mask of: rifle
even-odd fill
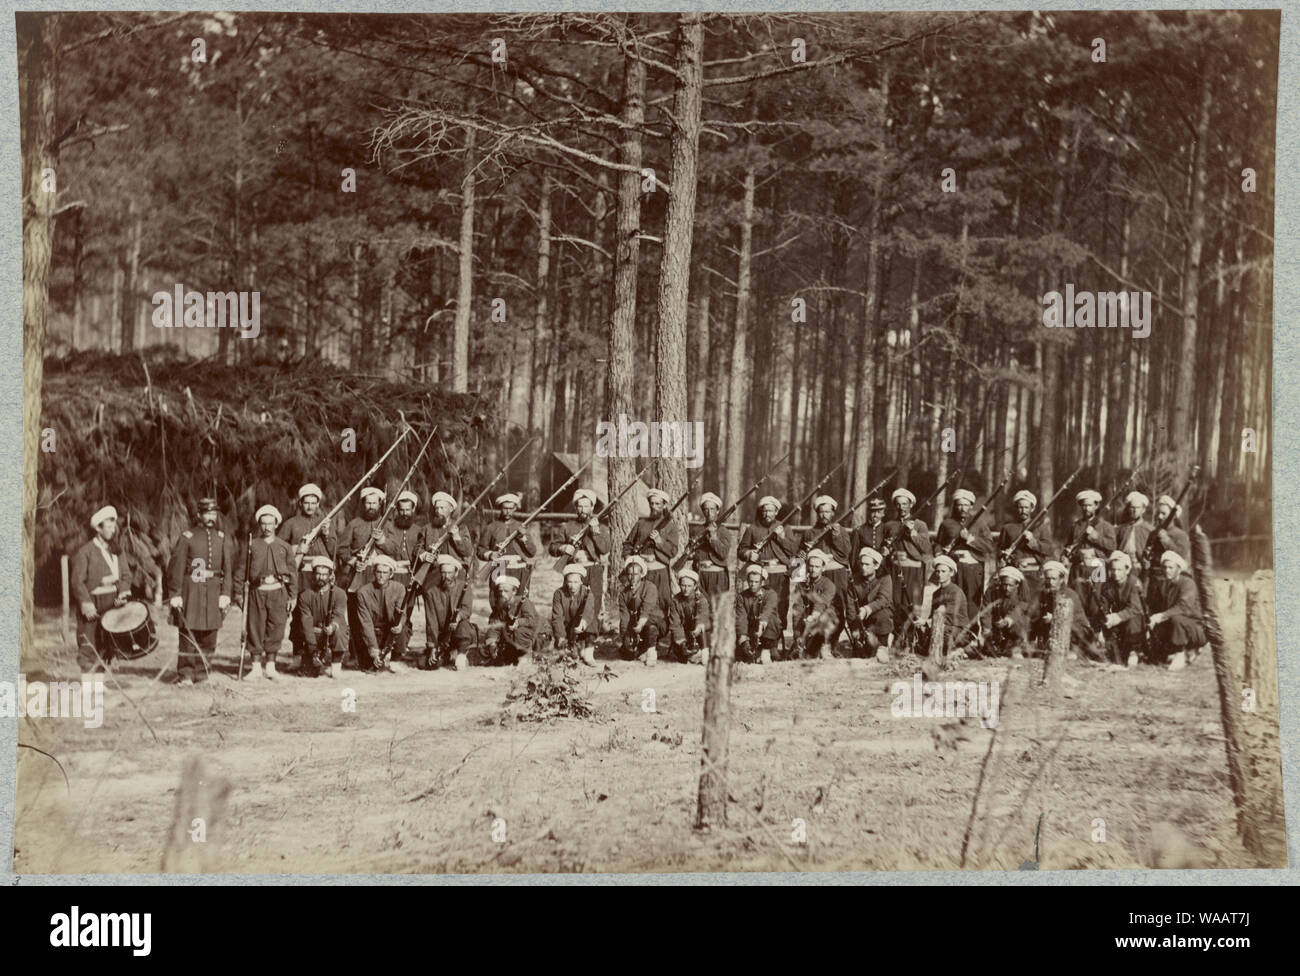
[[[608,513],[618,501],[622,499],[640,479],[645,472],[644,470],[636,473],[628,485],[615,496],[600,512],[593,516],[598,521]],[[568,540],[568,544],[576,549],[591,528],[590,522],[586,522],[577,534]],[[562,573],[571,558],[570,554],[562,554],[553,565],[554,570]]]
[[[791,452],[787,452],[783,457],[769,468],[760,479],[730,505],[724,512],[720,513],[717,522],[719,526],[723,525],[728,517],[735,512],[743,501],[757,490],[777,468],[789,458]],[[674,571],[691,558],[698,549],[704,537],[704,533],[693,539],[689,540],[682,554],[673,564]]]
[[[658,532],[666,527],[671,520],[674,513],[685,501],[689,496],[691,488],[688,481],[687,488],[671,507],[665,510],[659,521],[652,530],[652,533]]]
[[[791,511],[791,515],[800,511],[805,504],[817,494],[830,478],[842,468],[846,462],[842,461],[832,469],[814,486],[810,492],[803,497]],[[784,528],[785,519],[778,519],[774,527],[767,535],[761,543],[753,547],[760,555],[763,548],[775,537],[777,528]]]
[[[594,458],[584,464],[550,496],[508,536],[493,547],[498,558],[503,555],[506,548],[525,531],[527,527],[545,508],[552,500],[560,495],[570,484],[574,483],[593,462]],[[486,571],[481,578],[487,578],[492,572],[492,566],[497,560],[491,560],[486,565]]]
[[[412,572],[412,578],[407,598],[410,599],[412,593],[421,588],[431,568],[432,563],[419,561],[419,554],[426,551],[436,553],[450,536],[452,530],[457,529],[467,516],[474,512],[480,502],[497,482],[506,474],[512,464],[530,445],[535,437],[529,436],[520,448],[482,490],[469,505],[462,508],[461,513],[451,524],[436,543],[422,547],[416,558],[418,565]],[[470,567],[466,566],[467,576]]]
[[[1000,564],[1005,567],[1010,561],[1011,555],[1025,535],[1032,531],[1041,523],[1055,503],[1087,466],[1091,458],[1078,467],[1066,480],[1052,497],[1047,504],[1028,521],[1014,540],[1000,555]]]
[[[974,527],[993,502],[1005,489],[1010,479],[1008,475],[995,489],[981,506],[972,515],[968,523],[968,527]],[[943,554],[950,555],[963,540],[959,536],[944,547]]]
[[[923,509],[927,507],[961,475],[963,469],[958,469],[917,507],[912,510],[911,517],[912,521],[922,521],[916,517]],[[882,545],[881,555],[885,561],[890,559],[896,541],[903,536],[899,535],[892,539],[887,539]],[[929,528],[924,527],[928,537]],[[923,520],[921,525],[925,526]]]
[[[1194,465],[1184,485],[1176,499],[1167,516],[1154,527],[1148,537],[1148,541],[1142,556],[1142,563],[1144,567],[1150,567],[1155,556],[1155,545],[1158,540],[1159,533],[1166,530],[1173,521],[1184,499],[1200,472],[1200,465]]]
[[[801,543],[800,551],[806,553],[817,547],[825,536],[832,530],[834,526],[864,504],[898,472],[897,466],[877,483],[859,500],[843,513],[827,524],[816,538],[808,542]]]
[[[243,665],[247,647],[249,616],[249,599],[251,563],[251,542],[253,537],[251,531],[247,538],[244,582],[241,600],[241,608],[244,618],[241,630],[240,653],[240,660],[236,678],[241,681],[243,677]]]
[[[405,429],[393,444],[340,500],[303,538],[299,545],[301,552],[297,561],[297,569],[301,571],[303,561],[308,550],[315,539],[331,522],[334,517],[342,508],[355,492],[363,486],[382,465],[387,458],[413,429],[408,423]]]
[[[398,488],[393,493],[392,498],[378,521],[378,530],[382,532],[382,527],[395,508],[398,497],[406,487],[422,459],[438,429],[436,424]],[[356,556],[357,569],[349,585],[349,592],[356,592],[362,584],[362,575],[360,571],[366,564],[376,545],[374,532]]]
[[[1120,496],[1124,494],[1136,480],[1140,472],[1140,468],[1135,468],[1123,485],[1116,491],[1098,508],[1096,513],[1089,519],[1082,538],[1073,542],[1062,550],[1062,562],[1069,566],[1075,552],[1084,545],[1086,538],[1086,529],[1095,524],[1095,520],[1108,510]]]

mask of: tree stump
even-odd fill
[[[1062,688],[1062,678],[1069,652],[1073,612],[1073,602],[1067,599],[1061,599],[1058,593],[1054,600],[1048,640],[1048,651],[1046,657],[1042,682],[1052,695],[1059,695]]]
[[[730,707],[729,699],[735,648],[735,628],[734,591],[726,590],[713,602],[714,640],[706,665],[706,688],[703,725],[701,771],[699,781],[696,829],[707,830],[714,826],[725,825],[727,817],[727,772]]]
[[[226,805],[232,787],[227,779],[210,775],[201,757],[190,757],[186,763],[177,792],[173,820],[162,860],[161,870],[166,873],[210,873],[216,869],[216,847],[224,820]]]

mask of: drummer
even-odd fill
[[[218,633],[224,616],[231,603],[235,557],[234,541],[219,527],[220,517],[216,498],[200,498],[197,507],[198,523],[182,533],[175,546],[167,570],[167,588],[173,621],[179,629],[179,645],[176,682],[187,685],[207,678],[213,663]]]
[[[128,602],[136,567],[129,554],[121,550],[117,542],[118,516],[114,506],[104,506],[93,514],[90,521],[96,535],[80,547],[72,558],[70,572],[70,586],[77,603],[77,645],[78,661],[84,673],[112,663],[114,648],[100,627],[99,618],[104,611]]]

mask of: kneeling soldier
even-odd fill
[[[457,557],[448,553],[437,555],[438,581],[433,586],[426,585],[423,591],[426,637],[425,656],[422,663],[424,668],[431,669],[437,666],[450,666],[457,670],[468,668],[468,653],[474,642],[475,634],[471,623],[472,609],[472,590],[461,562]]]
[[[825,573],[825,567],[830,558],[821,549],[812,549],[805,557],[807,578],[793,585],[792,609],[794,640],[792,656],[801,658],[816,652],[822,661],[833,659],[833,648],[841,626],[837,599],[838,587]]]
[[[593,641],[597,618],[597,598],[587,580],[588,569],[583,564],[571,563],[565,569],[562,585],[556,589],[552,601],[551,628],[556,647],[559,651],[576,650],[582,662],[590,666],[595,666]]]
[[[1025,577],[1019,569],[1013,566],[1006,566],[999,570],[997,580],[989,586],[984,595],[981,616],[987,616],[989,628],[981,633],[980,644],[986,653],[1000,655],[1009,654],[1014,658],[1023,658],[1023,650],[1028,641],[1029,621],[1029,607],[1024,589]]]
[[[334,583],[334,562],[327,556],[314,556],[307,559],[311,569],[311,584],[308,590],[299,596],[295,611],[298,628],[304,639],[304,652],[299,674],[315,677],[323,672],[334,678],[340,678],[343,658],[348,647],[347,594]]]
[[[778,595],[767,586],[768,574],[763,566],[755,563],[747,566],[744,572],[745,585],[737,595],[735,606],[736,624],[736,660],[768,664],[772,663],[772,652],[782,632],[778,617]]]
[[[965,594],[955,581],[958,569],[955,560],[945,554],[935,558],[933,572],[937,587],[931,596],[931,613],[928,626],[924,635],[927,647],[932,635],[932,630],[938,609],[944,609],[943,624],[944,630],[942,647],[936,648],[941,657],[933,663],[939,664],[950,655],[967,644],[970,637],[968,614]]]
[[[893,627],[892,577],[879,571],[883,561],[883,555],[872,547],[862,547],[859,553],[856,570],[840,594],[840,614],[845,623],[853,656],[869,656],[873,654],[878,661],[885,662],[889,660],[888,643]]]
[[[262,676],[273,680],[276,676],[276,658],[285,635],[286,624],[296,604],[298,573],[295,556],[291,545],[274,534],[282,521],[281,513],[273,505],[265,505],[257,510],[255,518],[261,537],[251,540],[248,559],[236,561],[234,591],[237,596],[243,592],[243,573],[247,562],[249,577],[249,606],[247,610],[247,646],[250,657],[250,667],[247,677],[256,677],[259,661]]]
[[[1157,658],[1166,657],[1169,670],[1175,671],[1184,669],[1188,662],[1188,652],[1196,652],[1207,641],[1201,620],[1199,599],[1194,581],[1187,571],[1187,564],[1182,555],[1174,549],[1167,549],[1160,556],[1162,578],[1153,579],[1151,589],[1151,614],[1148,622],[1151,638],[1151,650]]]
[[[1132,570],[1132,559],[1125,551],[1115,550],[1109,557],[1110,576],[1098,587],[1092,624],[1096,632],[1100,648],[1112,663],[1125,663],[1130,669],[1137,665],[1145,636],[1145,622],[1146,612],[1142,585]]]
[[[701,664],[706,663],[711,623],[711,610],[709,598],[701,589],[699,575],[692,569],[683,569],[678,574],[679,593],[672,598],[669,621],[673,652],[686,663]]]
[[[367,671],[395,671],[389,663],[389,655],[394,653],[399,661],[405,654],[405,616],[403,612],[406,588],[394,580],[397,562],[387,555],[381,554],[374,557],[371,565],[373,581],[357,590],[357,613],[361,634],[361,669]]]
[[[1041,567],[1046,586],[1039,594],[1036,607],[1031,604],[1031,635],[1045,651],[1049,645],[1051,622],[1060,605],[1067,600],[1072,605],[1070,644],[1070,658],[1076,657],[1079,651],[1087,652],[1095,640],[1081,600],[1077,593],[1067,585],[1068,568],[1057,560],[1048,560]]]
[[[646,562],[642,557],[633,555],[627,559],[625,569],[627,584],[619,594],[621,649],[624,656],[641,660],[649,667],[657,663],[657,646],[660,636],[666,631],[666,622],[660,596],[655,584],[646,579]]]
[[[539,621],[535,610],[526,592],[520,592],[520,582],[512,576],[501,576],[490,593],[491,610],[484,652],[486,659],[499,664],[519,664],[534,648],[539,631]]]

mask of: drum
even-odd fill
[[[130,601],[122,606],[105,611],[101,617],[100,626],[107,641],[113,646],[116,656],[128,659],[140,658],[154,651],[158,644],[156,629],[147,605],[140,601]]]

